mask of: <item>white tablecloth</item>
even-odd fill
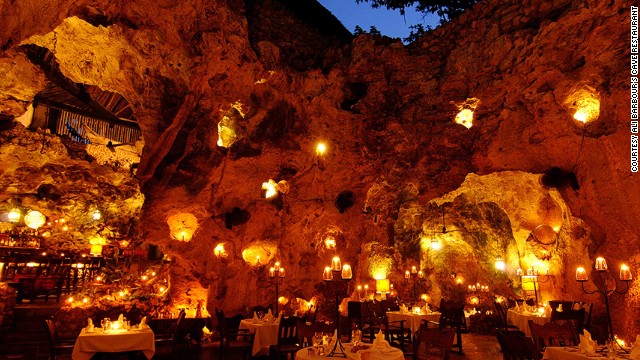
[[[435,312],[428,314],[402,313],[398,311],[392,311],[386,313],[389,321],[405,320],[404,326],[411,329],[412,333],[415,333],[419,328],[423,320],[432,321],[438,322],[440,318],[440,312]]]
[[[531,333],[530,328],[528,324],[528,320],[533,320],[533,322],[540,325],[543,325],[551,320],[549,317],[533,315],[527,315],[516,312],[510,309],[507,312],[507,319],[508,323],[516,326],[520,331],[524,332],[526,336],[531,337]]]
[[[598,356],[594,357],[589,357],[585,354],[581,354],[576,348],[560,347],[547,347],[543,355],[543,360],[584,360],[605,359],[607,354],[606,353],[598,353]],[[629,355],[623,356],[618,355],[613,359],[629,359]]]
[[[76,340],[73,350],[72,357],[73,360],[89,360],[95,353],[102,352],[117,352],[142,351],[149,360],[155,353],[155,340],[153,331],[150,329],[125,331],[102,333],[100,328],[96,328],[94,333],[88,333],[83,330]]]
[[[348,359],[354,360],[405,360],[403,352],[396,348],[391,348],[387,350],[372,349],[368,350],[361,350],[355,353],[351,352],[352,345],[348,344],[345,344],[345,351]],[[324,357],[316,354],[309,354],[308,349],[310,348],[305,348],[300,350],[296,353],[295,360],[323,360],[327,359],[326,355],[331,351],[332,347],[326,348]],[[358,353],[360,353],[360,359],[358,357]]]
[[[268,355],[268,350],[270,345],[276,345],[278,337],[278,324],[268,324],[263,322],[250,319],[241,320],[239,328],[242,329],[247,329],[254,334],[254,342],[252,350],[252,355],[255,356],[259,354],[262,355]]]

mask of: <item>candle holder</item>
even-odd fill
[[[411,271],[405,271],[405,276],[404,280],[405,284],[409,284],[412,280],[413,284],[413,298],[416,302],[420,300],[418,295],[417,286],[419,283],[426,282],[423,271],[421,270],[418,271],[416,266],[412,266]]]
[[[521,279],[523,285],[522,287],[525,292],[532,291],[529,289],[525,289],[524,284],[530,284],[532,285],[536,303],[536,307],[539,307],[538,288],[538,284],[547,283],[549,280],[548,269],[546,274],[540,275],[537,268],[532,267],[527,270],[526,276],[521,269],[517,269],[516,273]]]
[[[340,357],[345,358],[347,357],[344,346],[341,341],[339,302],[339,295],[342,293],[347,294],[348,290],[348,284],[352,279],[352,273],[350,265],[344,265],[340,270],[340,258],[334,257],[331,267],[326,267],[323,275],[323,279],[327,284],[328,290],[333,286],[335,294],[336,333],[336,338],[334,346],[327,356],[328,357]]]
[[[279,314],[278,304],[279,306],[279,287],[283,282],[285,277],[285,273],[284,268],[280,267],[280,263],[276,262],[273,267],[269,268],[269,276],[271,280],[275,285],[275,317]]]
[[[620,279],[625,285],[625,290],[617,290],[617,281],[615,277],[609,273],[605,258],[597,257],[595,264],[595,270],[602,279],[602,285],[600,288],[594,281],[593,283],[597,290],[590,291],[586,289],[584,284],[589,280],[586,270],[584,268],[580,267],[576,269],[576,281],[580,282],[581,284],[582,291],[587,294],[591,294],[598,293],[602,295],[604,299],[608,324],[609,340],[614,340],[614,335],[610,311],[609,298],[614,294],[625,294],[629,288],[629,282],[633,279],[629,268],[626,264],[622,264],[620,271]],[[607,286],[607,280],[613,280],[613,288],[609,289]]]

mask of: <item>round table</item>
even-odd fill
[[[348,344],[344,344],[346,354],[348,359],[357,360],[404,360],[405,358],[403,352],[397,348],[381,349],[375,349],[371,348],[367,350],[360,350],[355,353],[350,351],[354,345]],[[332,348],[331,346],[326,348],[324,356],[317,355],[315,351],[313,353],[309,353],[309,349],[316,349],[313,347],[304,348],[296,352],[295,360],[325,360]]]
[[[531,337],[531,332],[528,323],[529,320],[532,320],[535,324],[542,325],[550,321],[550,317],[546,316],[540,316],[536,313],[520,313],[510,309],[507,312],[507,318],[509,323],[516,326],[520,331],[524,332],[526,336]]]
[[[410,329],[412,333],[416,333],[423,321],[431,321],[438,322],[441,314],[438,312],[434,312],[426,314],[417,314],[412,312],[408,312],[404,313],[399,311],[390,311],[386,313],[388,318],[390,322],[392,321],[405,320],[405,327]]]

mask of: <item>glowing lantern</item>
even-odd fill
[[[278,193],[277,188],[277,184],[274,180],[270,179],[268,180],[270,181],[262,183],[262,197],[267,199],[270,198],[275,197]]]
[[[226,258],[228,254],[227,253],[224,248],[224,244],[223,243],[219,243],[214,249],[214,255],[217,257],[221,258]]]
[[[504,271],[506,268],[506,264],[502,258],[500,257],[499,256],[496,260],[495,265],[496,269],[500,271]]]
[[[98,221],[100,220],[102,216],[101,212],[97,209],[92,213],[92,218],[94,221]]]
[[[459,111],[455,118],[456,123],[464,126],[468,129],[472,128],[473,122],[473,118],[474,112],[479,104],[480,100],[476,98],[469,98],[464,102],[457,105]]]
[[[9,222],[15,223],[19,221],[20,219],[21,213],[19,209],[17,208],[12,208],[8,214],[8,218]]]
[[[25,223],[29,228],[37,230],[40,227],[46,223],[46,218],[41,212],[37,211],[30,211],[25,215],[24,220]]]
[[[327,236],[325,239],[324,243],[326,249],[336,249],[336,239],[331,236]]]
[[[327,150],[327,147],[325,143],[321,142],[318,142],[316,146],[316,154],[319,156],[323,156]]]
[[[376,281],[376,292],[383,294],[389,293],[390,289],[390,280],[388,279],[379,279],[377,280]]]
[[[90,250],[90,254],[93,255],[101,255],[103,250],[103,245],[97,244],[93,244],[95,245],[91,245]]]
[[[440,250],[442,248],[442,244],[439,239],[438,240],[432,241],[431,244],[431,248],[436,251]]]

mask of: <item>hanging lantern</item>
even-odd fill
[[[45,215],[38,211],[30,211],[25,215],[24,220],[25,223],[29,228],[37,230],[40,227],[46,223],[46,219]]]
[[[502,258],[500,257],[499,256],[496,260],[495,265],[496,269],[500,271],[504,271],[506,268],[506,264]]]
[[[98,221],[100,220],[102,216],[101,212],[97,209],[92,213],[92,218],[94,221]]]
[[[20,219],[21,213],[19,209],[17,208],[12,208],[8,214],[8,218],[9,222],[15,223],[19,221]]]

